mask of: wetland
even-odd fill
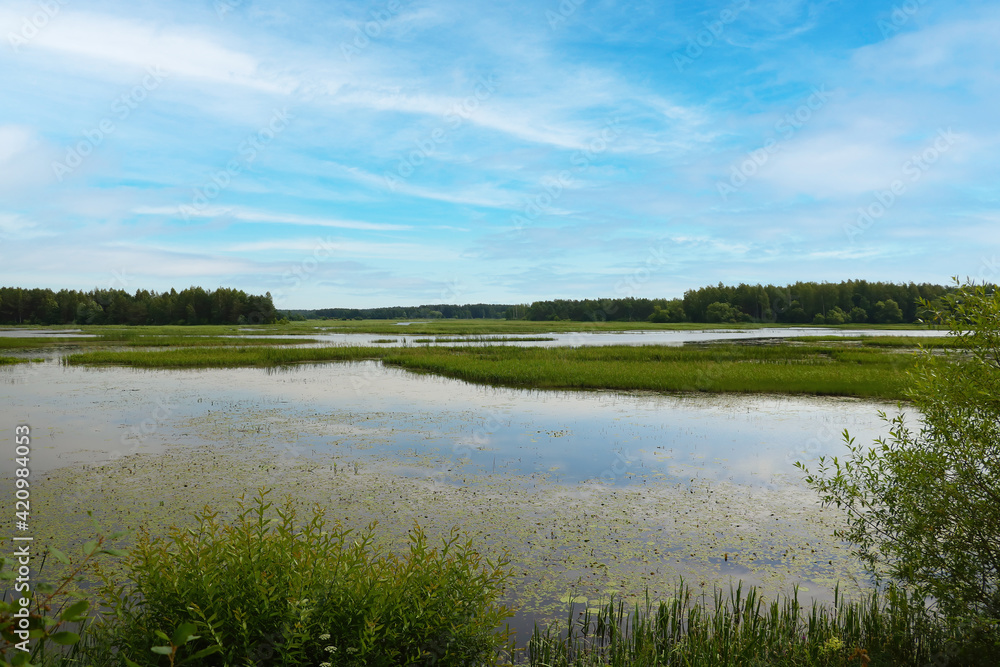
[[[552,347],[502,346],[489,339],[462,345],[377,346],[317,345],[324,331],[294,340],[258,338],[228,346],[216,335],[179,336],[175,332],[97,333],[96,339],[6,337],[7,353],[44,361],[0,368],[1,427],[30,422],[35,433],[36,519],[43,540],[67,549],[88,539],[88,511],[111,529],[160,531],[189,523],[206,504],[225,514],[235,510],[236,499],[265,487],[305,508],[318,507],[355,530],[376,523],[375,538],[388,549],[401,548],[415,522],[434,537],[457,527],[491,557],[507,554],[515,574],[503,601],[516,610],[512,625],[521,635],[564,616],[568,602],[592,610],[613,596],[631,602],[668,598],[680,580],[707,592],[742,580],[772,597],[797,589],[804,597],[830,601],[835,588],[862,594],[870,585],[845,545],[831,537],[839,513],[820,507],[792,464],[838,452],[845,427],[860,441],[869,441],[885,430],[878,411],[895,412],[898,405],[860,387],[892,387],[906,368],[913,345],[900,335],[895,346],[866,346],[867,339],[775,341],[773,337],[754,338],[755,345],[714,344],[676,347],[643,345]],[[779,394],[760,378],[768,365],[806,377],[799,389]],[[644,378],[650,366],[675,374],[689,364],[680,383],[660,386]],[[853,377],[856,384],[830,390],[833,375],[808,375],[818,368]]]

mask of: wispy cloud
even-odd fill
[[[187,212],[188,217],[229,220],[246,223],[277,224],[300,226],[326,227],[372,231],[405,231],[413,228],[409,225],[405,225],[313,217],[284,213],[251,210],[237,207],[208,206]],[[138,215],[167,216],[175,217],[179,215],[178,207],[165,206],[141,206],[132,210]]]
[[[886,30],[898,1],[852,4],[789,0],[749,5],[717,35],[708,29],[726,7],[742,3],[582,3],[553,23],[545,11],[561,12],[559,3],[407,3],[374,20],[382,4],[237,2],[222,16],[211,2],[183,0],[155,6],[107,0],[81,6],[66,2],[42,27],[31,24],[38,3],[16,0],[0,8],[0,196],[0,283],[51,286],[108,284],[111,272],[128,267],[132,288],[231,282],[252,292],[275,288],[290,263],[305,261],[320,240],[331,254],[309,283],[286,296],[286,308],[436,301],[444,285],[460,282],[468,302],[607,295],[666,238],[671,256],[649,279],[630,287],[636,296],[679,296],[684,289],[726,280],[884,279],[942,281],[1000,250],[995,159],[1000,139],[994,116],[1000,97],[1000,8],[965,0],[942,5],[924,2]],[[843,232],[874,204],[885,207],[852,243]],[[273,137],[266,123],[276,109],[289,109],[290,121]],[[681,71],[673,63],[701,35],[706,44]],[[832,93],[821,108],[801,108],[820,85]],[[80,158],[81,165],[60,181],[52,164]],[[142,89],[149,67],[165,74],[163,86]],[[931,152],[941,130],[957,137],[946,151]],[[746,180],[725,199],[716,185]],[[203,205],[180,209],[198,191]],[[340,45],[362,43],[348,59]]]

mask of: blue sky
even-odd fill
[[[36,0],[2,3],[0,24],[0,284],[60,288],[178,289],[192,285],[272,292],[279,308],[492,302],[517,303],[553,298],[682,296],[684,290],[715,283],[868,280],[948,283],[951,276],[999,280],[1000,4],[956,1],[692,2],[382,0],[353,2],[227,0],[107,2]]]

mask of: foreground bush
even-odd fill
[[[426,536],[417,526],[410,533],[409,551],[403,558],[373,547],[372,527],[357,535],[340,524],[328,525],[318,510],[301,526],[290,503],[274,508],[263,492],[250,503],[241,503],[234,521],[223,524],[216,513],[204,510],[195,529],[173,529],[167,538],[154,538],[143,532],[126,562],[129,585],[118,586],[106,575],[103,597],[108,610],[103,621],[94,627],[90,651],[95,664],[160,665],[405,665],[409,664],[472,665],[490,662],[507,638],[496,630],[511,613],[497,603],[507,576],[504,563],[483,559],[454,533],[437,548],[429,548]]]
[[[933,600],[938,611],[951,623],[979,627],[985,647],[994,652],[1000,665],[1000,293],[992,286],[966,284],[944,298],[935,318],[947,326],[956,346],[948,355],[925,353],[910,377],[909,397],[919,412],[916,429],[901,415],[891,419],[890,437],[877,439],[871,446],[856,445],[845,431],[847,451],[841,458],[820,458],[815,474],[798,464],[807,473],[806,482],[816,490],[824,504],[844,508],[848,522],[835,534],[855,545],[855,553],[874,576],[886,574],[920,597]],[[923,304],[928,313],[934,311],[930,304]]]
[[[116,533],[106,537],[97,524],[98,537],[82,546],[83,556],[72,559],[56,548],[48,549],[36,574],[40,576],[45,569],[46,558],[50,555],[66,567],[54,584],[42,581],[35,582],[21,569],[29,566],[22,557],[8,558],[0,555],[0,580],[8,584],[0,599],[0,667],[76,664],[76,656],[82,648],[80,633],[87,627],[89,603],[74,586],[83,580],[82,572],[90,566],[95,558],[103,555],[118,556],[125,555],[122,551],[106,546],[106,541],[119,539],[125,533]]]

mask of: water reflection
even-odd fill
[[[281,369],[221,369],[186,371],[64,367],[53,363],[38,365],[20,382],[0,383],[0,428],[9,431],[18,423],[29,423],[45,436],[36,464],[46,469],[78,461],[95,462],[173,444],[199,446],[218,441],[234,446],[272,448],[281,456],[305,457],[327,462],[374,459],[394,461],[402,474],[430,476],[457,484],[467,475],[529,474],[564,483],[590,482],[619,485],[713,480],[769,486],[797,477],[793,462],[841,451],[841,433],[846,427],[859,442],[867,442],[886,431],[877,410],[894,411],[894,405],[849,399],[728,395],[668,396],[630,393],[544,391],[485,387],[447,378],[382,367],[377,361],[298,366]],[[18,369],[4,369],[0,374],[18,374]]]

